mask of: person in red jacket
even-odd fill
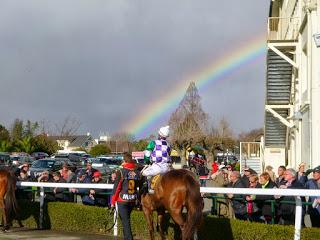
[[[219,165],[218,167],[217,161],[213,161],[212,166],[212,174],[216,173],[218,171]]]
[[[117,203],[118,211],[119,215],[122,222],[123,228],[123,235],[125,240],[131,240],[133,239],[130,222],[130,216],[138,198],[137,188],[140,184],[140,173],[137,169],[137,166],[135,162],[132,158],[131,154],[125,152],[124,157],[124,162],[121,167],[116,173],[116,178],[114,183],[112,199],[111,200],[111,205],[112,209]]]

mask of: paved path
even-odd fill
[[[55,240],[59,239],[68,240],[114,240],[115,238],[109,236],[93,234],[76,233],[78,232],[72,233],[60,232],[48,230],[26,229],[28,228],[12,228],[8,232],[4,233],[0,232],[0,240],[10,240],[14,239],[21,240],[33,239],[42,240]]]

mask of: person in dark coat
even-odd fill
[[[262,220],[266,223],[271,223],[272,219],[272,212],[271,203],[269,202],[265,202],[268,200],[274,200],[274,196],[268,195],[257,195],[255,199],[256,199],[258,206],[261,210]],[[263,172],[259,177],[260,188],[267,189],[269,189],[276,188],[276,184],[272,181],[268,172]]]
[[[26,199],[31,200],[33,197],[33,193],[29,191],[25,191],[26,189],[30,190],[33,188],[29,187],[21,187],[16,189],[16,198],[19,199]],[[17,180],[22,182],[25,181],[31,181],[31,178],[30,178],[25,170],[20,170],[19,177],[18,175]]]
[[[309,201],[311,204],[312,205],[308,206],[308,212],[310,216],[312,227],[320,227],[320,196],[311,196],[310,198],[309,196]],[[305,187],[307,188],[305,189],[320,189],[320,166],[319,166],[313,169],[313,179],[308,180]]]
[[[93,168],[92,166],[92,162],[91,161],[87,161],[87,163],[85,171],[86,174],[84,182],[91,182],[93,178],[93,174],[99,170]]]
[[[105,207],[107,204],[107,197],[106,197],[102,194],[107,191],[103,190],[105,189],[100,189],[96,188],[98,189],[87,189],[85,193],[82,198],[82,203],[86,205],[98,206]],[[92,183],[96,184],[103,183],[101,176],[101,174],[99,171],[95,171],[92,176],[93,178],[91,182]]]
[[[280,203],[279,208],[279,215],[280,217],[279,224],[287,225],[294,224],[295,220],[295,204],[284,203]],[[292,189],[304,189],[304,185],[303,185],[296,179],[297,173],[294,169],[290,168],[285,171],[285,180],[287,181],[286,185],[281,185],[280,188],[285,189],[285,188]],[[280,198],[280,201],[290,201],[295,202],[295,197],[289,196],[284,196]],[[304,212],[303,210],[302,219],[302,225],[304,225],[304,220],[303,222],[305,210]],[[302,202],[304,202],[306,198],[302,197],[301,198]]]
[[[140,184],[140,173],[137,167],[138,167],[136,163],[132,158],[131,154],[125,152],[124,157],[124,162],[119,170],[116,174],[116,179],[114,184],[111,207],[114,208],[117,203],[118,211],[119,215],[122,222],[123,228],[123,235],[125,240],[132,240],[133,238],[131,229],[130,218],[131,213],[136,203],[138,196],[137,188]]]
[[[247,214],[246,206],[245,201],[245,196],[244,196],[240,194],[227,194],[228,198],[230,198],[232,203],[232,205],[235,215],[236,218],[242,220],[246,220],[247,218],[246,214]],[[230,179],[231,185],[229,185],[229,187],[234,188],[245,188],[245,186],[241,180],[241,176],[239,171],[232,171],[230,175]]]
[[[64,192],[68,190],[65,188],[59,188],[57,187],[53,189],[54,197],[55,197],[55,201],[68,201],[68,197]],[[66,183],[66,182],[61,175],[60,172],[55,172],[51,175],[53,175],[53,182],[58,183]]]
[[[307,176],[305,172],[305,165],[307,165],[303,162],[299,164],[298,171],[296,175],[296,177],[297,181],[298,181],[303,185],[305,185],[308,180]]]
[[[45,196],[45,200],[48,202],[53,201],[65,201],[64,191],[68,190],[64,188],[53,187],[51,188],[47,189],[51,191],[46,192]],[[47,182],[62,183],[66,183],[66,182],[61,176],[59,172],[55,172],[53,173],[52,174],[52,178]],[[46,176],[45,173],[44,176]]]
[[[93,189],[94,199],[95,199],[94,204],[94,205],[102,207],[106,207],[108,202],[107,200],[108,200],[107,196],[103,195],[107,191],[104,189]],[[102,179],[101,174],[99,171],[97,171],[93,174],[93,178],[92,183],[98,184],[102,184],[104,183]]]
[[[249,188],[250,184],[249,183],[249,177],[252,175],[256,175],[257,173],[252,169],[248,167],[245,167],[244,169],[244,173],[242,177],[241,176],[241,180],[246,188]]]
[[[286,183],[286,181],[284,177],[284,174],[286,170],[286,167],[284,166],[279,166],[278,171],[278,176],[275,181],[276,184],[278,188],[282,185],[285,185]]]

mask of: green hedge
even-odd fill
[[[106,230],[112,226],[113,220],[113,216],[108,209],[83,205],[74,203],[50,202],[45,210],[45,217],[44,224],[46,228],[61,231],[86,232],[112,235],[112,230],[106,233]],[[219,239],[259,240],[271,239],[284,240],[293,239],[294,231],[294,226],[269,225],[257,223],[251,223],[244,221],[217,218],[210,216],[206,216],[198,234],[199,239]],[[33,228],[39,227],[39,203],[27,202],[20,203],[22,221],[24,225]],[[146,222],[141,211],[134,211],[132,214],[132,228],[134,233],[135,239],[148,239],[148,230]],[[179,239],[180,232],[179,229],[167,215],[165,228],[167,233],[167,239]],[[303,228],[301,239],[310,240],[316,240],[320,239],[320,229],[314,228]],[[121,221],[119,221],[119,235],[122,235]]]

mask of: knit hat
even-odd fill
[[[320,166],[319,166],[315,168],[314,167],[313,172],[317,172],[320,173]]]
[[[161,127],[158,132],[158,134],[162,137],[167,138],[169,135],[169,126],[164,126],[166,127]]]
[[[101,177],[101,173],[99,171],[95,171],[97,172],[94,172],[93,177]]]

